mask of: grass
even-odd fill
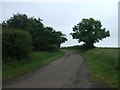
[[[39,67],[50,62],[52,62],[52,61],[57,59],[64,55],[64,52],[61,50],[57,52],[47,53],[49,52],[35,52],[30,54],[30,56],[29,60],[24,60],[26,61],[22,62],[15,61],[5,65],[4,64],[2,68],[3,70],[2,77],[3,75],[2,80],[4,82],[8,80],[18,76],[26,72],[30,71]]]
[[[88,62],[89,68],[91,75],[90,81],[93,82],[97,82],[101,80],[104,80],[110,87],[114,88],[118,88],[119,84],[118,86],[118,71],[120,70],[119,68],[118,61],[118,49],[112,48],[97,48],[85,51],[84,50],[76,49],[72,49],[72,48],[70,49],[78,52],[86,58]]]

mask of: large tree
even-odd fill
[[[14,17],[9,17],[11,18],[6,21],[7,22],[3,21],[3,24],[2,22],[3,26],[3,27],[14,28],[21,29],[25,29],[28,23],[28,19],[27,15],[18,13],[14,15],[12,16]]]
[[[110,35],[109,31],[107,30],[105,29],[107,28],[102,28],[101,22],[99,20],[95,20],[92,18],[86,19],[82,18],[84,19],[79,23],[73,27],[73,33],[69,33],[72,35],[73,39],[78,39],[79,44],[80,42],[84,42],[84,46],[89,49],[89,48],[93,48],[94,47],[94,43],[98,42],[104,38],[111,36]]]
[[[65,36],[67,36],[60,31],[57,31],[55,30],[51,27],[46,27],[46,35],[48,39],[48,43],[55,45],[56,45],[60,48],[61,43],[63,43],[68,40],[66,38]]]

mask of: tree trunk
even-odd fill
[[[85,43],[85,45],[86,49],[90,49],[94,48],[94,44],[92,43]]]

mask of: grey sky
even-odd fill
[[[72,39],[72,37],[68,34],[72,32],[72,27],[78,23],[83,19],[81,18],[89,18],[93,17],[93,18],[101,21],[103,26],[104,27],[110,31],[111,36],[108,38],[103,39],[103,40],[98,43],[95,44],[95,46],[101,46],[105,47],[105,46],[117,47],[118,45],[118,0],[112,0],[105,2],[105,0],[100,2],[95,1],[93,2],[87,1],[85,2],[81,0],[80,2],[5,2],[3,3],[2,1],[2,18],[0,18],[0,20],[4,20],[8,19],[14,14],[18,12],[23,14],[24,13],[28,15],[28,17],[32,17],[33,16],[37,18],[38,17],[39,17],[44,20],[43,21],[44,25],[53,27],[56,30],[63,31],[61,32],[65,33],[68,40],[66,43],[62,44],[62,46],[70,46],[75,45],[79,45],[81,44],[77,42],[77,40]]]

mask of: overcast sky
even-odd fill
[[[82,43],[78,43],[77,40],[73,39],[72,38],[69,34],[72,32],[72,27],[78,23],[83,19],[81,18],[93,18],[101,21],[102,23],[103,28],[105,27],[106,29],[110,31],[110,37],[104,39],[98,43],[95,44],[95,46],[102,47],[117,47],[118,45],[118,2],[119,0],[81,0],[78,2],[68,2],[70,1],[64,2],[65,1],[61,2],[2,2],[2,18],[0,18],[1,21],[8,19],[12,16],[18,12],[22,14],[26,14],[29,17],[35,16],[33,17],[39,17],[43,20],[43,24],[46,26],[50,26],[54,28],[55,30],[62,31],[66,36],[68,40],[67,42],[61,45],[62,46],[66,46],[79,45]]]

